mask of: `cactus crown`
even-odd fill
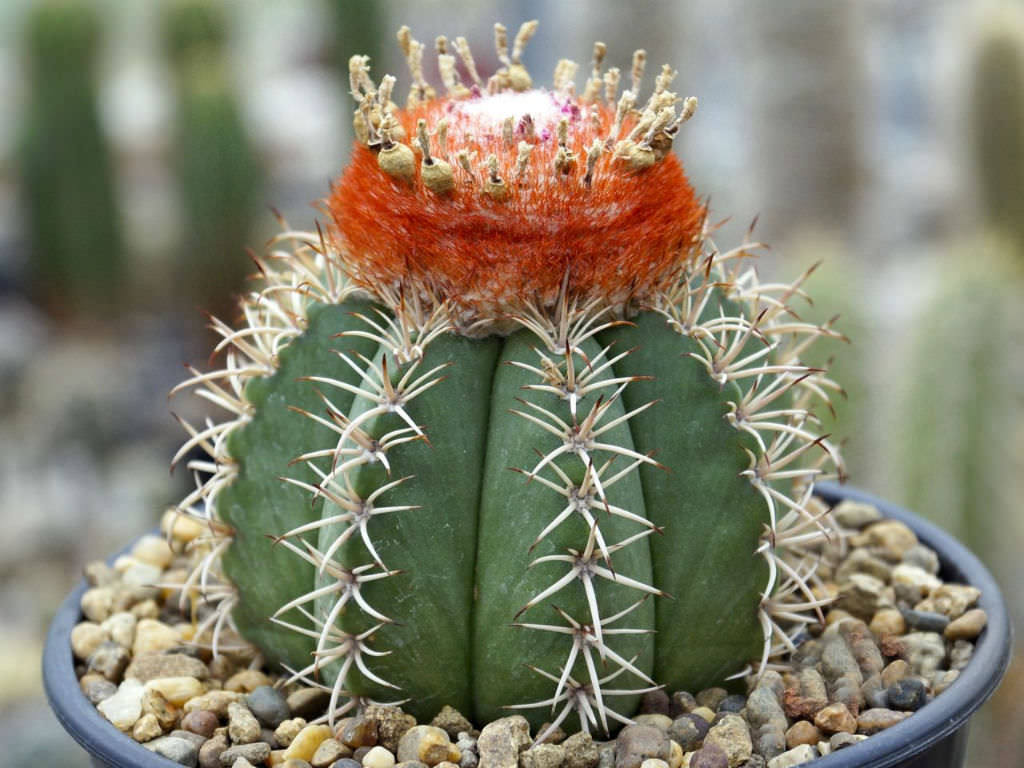
[[[380,698],[399,698],[427,718],[446,702],[487,719],[511,708],[605,730],[628,719],[642,693],[659,685],[707,686],[755,666],[762,670],[819,611],[823,599],[811,589],[820,546],[833,529],[811,498],[814,478],[842,470],[837,450],[816,430],[811,404],[828,400],[831,381],[799,360],[810,343],[835,332],[800,320],[789,306],[800,285],[762,285],[745,263],[753,244],[722,253],[709,240],[704,213],[669,147],[697,103],[668,91],[674,72],[664,68],[646,105],[639,106],[644,53],[634,54],[630,88],[618,96],[619,71],[601,73],[604,45],[595,44],[593,72],[579,98],[572,91],[576,64],[560,61],[553,90],[533,90],[520,56],[536,25],[530,21],[509,46],[505,27],[495,26],[500,70],[484,83],[462,37],[453,45],[471,82],[463,83],[446,39],[437,40],[438,64],[449,96],[438,99],[422,74],[423,48],[404,27],[398,34],[414,83],[406,110],[392,105],[393,77],[374,84],[362,56],[350,61],[359,147],[326,204],[333,226],[315,234],[285,229],[260,265],[265,287],[244,300],[238,329],[214,320],[225,365],[183,383],[229,415],[194,427],[175,461],[199,446],[208,456],[188,463],[203,479],[177,509],[207,523],[211,536],[197,544],[197,566],[181,595],[212,605],[195,634],[218,649],[240,634],[301,679],[332,690],[331,716]]]

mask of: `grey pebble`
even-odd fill
[[[163,736],[148,742],[143,745],[151,751],[179,764],[194,767],[198,765],[198,749],[192,741],[176,736]]]
[[[776,756],[786,750],[786,734],[788,723],[784,713],[774,693],[769,687],[759,686],[751,694],[746,703],[746,715],[750,726],[754,752],[769,759]]]
[[[740,694],[733,694],[724,698],[719,704],[717,710],[719,712],[738,713],[746,706],[747,698]]]
[[[246,700],[249,709],[262,725],[271,729],[275,729],[285,720],[293,716],[281,691],[271,686],[258,686],[249,693]]]
[[[118,683],[123,679],[124,672],[131,660],[131,651],[112,641],[103,641],[89,657],[87,661],[87,671],[99,674],[111,682]]]
[[[106,678],[91,679],[82,686],[83,692],[92,704],[95,705],[115,694],[117,690],[117,685]]]
[[[639,768],[644,760],[648,758],[655,758],[668,761],[671,751],[669,738],[667,734],[654,726],[646,725],[629,725],[622,729],[615,743],[615,768]]]
[[[881,707],[887,707],[891,709],[903,711],[915,711],[925,704],[927,700],[927,692],[924,683],[916,678],[906,678],[897,682],[886,690],[887,698],[887,704],[882,704]]]
[[[902,608],[901,612],[909,627],[924,632],[933,632],[940,633],[944,631],[950,622],[948,617],[940,613],[928,611],[921,611],[908,608]]]
[[[518,768],[519,754],[529,746],[531,742],[528,723],[524,717],[516,715],[498,719],[487,725],[482,729],[477,741],[478,755],[481,763],[491,768]]]
[[[245,705],[237,702],[230,702],[227,710],[228,718],[228,732],[231,742],[235,744],[249,744],[258,741],[262,730],[258,721]]]
[[[668,730],[668,734],[670,738],[680,744],[684,752],[693,750],[703,739],[710,725],[702,718],[689,712],[676,718]]]
[[[224,768],[230,768],[239,757],[244,758],[254,765],[258,765],[264,763],[270,756],[271,748],[268,744],[261,742],[242,744],[235,745],[228,748],[221,752],[219,757],[220,765]]]
[[[932,575],[937,575],[940,567],[939,559],[936,552],[930,548],[924,545],[919,543],[905,552],[903,556],[903,562],[919,567]]]
[[[331,764],[330,768],[361,768],[361,764],[357,761],[351,758],[342,758]],[[402,763],[401,765],[409,766],[409,763]]]

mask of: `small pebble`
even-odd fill
[[[154,716],[166,732],[177,725],[179,720],[179,712],[177,708],[170,704],[162,694],[147,687],[144,691],[142,699],[142,714],[150,714]]]
[[[215,714],[206,710],[196,710],[187,713],[182,717],[180,722],[181,728],[203,736],[207,738],[211,737],[219,724],[219,720]]]
[[[199,749],[198,758],[200,768],[220,768],[220,756],[229,746],[226,733],[217,733],[207,740]]]
[[[615,744],[615,768],[639,768],[646,758],[657,758],[667,761],[671,755],[671,749],[669,737],[661,730],[651,725],[629,725],[621,730]]]
[[[182,638],[179,632],[173,628],[161,622],[151,618],[144,618],[137,622],[132,650],[133,657],[139,657],[149,653],[166,651],[181,644]]]
[[[174,762],[188,766],[196,766],[198,759],[198,751],[195,745],[189,740],[174,736],[163,736],[148,742],[143,745],[148,749]]]
[[[870,622],[869,627],[873,634],[877,636],[892,635],[901,635],[905,633],[907,629],[907,625],[902,613],[896,607],[884,607],[877,610]]]
[[[946,648],[941,635],[929,632],[911,632],[900,638],[902,649],[900,656],[907,661],[914,674],[927,677],[934,673],[944,661],[946,656]]]
[[[951,640],[965,639],[970,640],[976,639],[987,624],[987,615],[984,610],[976,608],[968,610],[960,616],[950,622],[946,627],[943,633],[946,639]]]
[[[881,608],[891,603],[885,582],[873,576],[862,573],[854,573],[842,587],[840,599],[837,604],[853,615],[868,620]]]
[[[596,768],[599,758],[599,751],[590,734],[580,731],[568,737],[562,745],[566,758],[565,768]],[[467,752],[463,751],[464,757]]]
[[[942,613],[927,611],[920,611],[912,609],[904,609],[902,613],[908,625],[913,629],[923,632],[929,632],[942,633],[950,623],[950,619]]]
[[[205,692],[205,685],[195,677],[185,676],[181,677],[169,677],[153,679],[145,683],[146,689],[158,692],[171,704],[175,706],[181,706]]]
[[[866,739],[868,737],[862,734],[853,734],[841,732],[832,735],[828,743],[831,750],[835,751],[855,744]]]
[[[707,732],[709,725],[703,718],[689,714],[685,714],[676,718],[668,730],[668,736],[674,741],[680,744],[684,751],[691,751],[697,748]]]
[[[715,712],[710,708],[703,706],[697,706],[690,714],[701,718],[710,724],[714,720]]]
[[[565,749],[560,745],[543,743],[536,745],[520,754],[520,768],[560,768],[565,760]],[[669,768],[668,764],[662,760],[660,766],[648,766],[648,768]],[[437,767],[444,768],[444,763]]]
[[[838,732],[854,733],[857,729],[857,720],[846,706],[842,703],[837,702],[823,708],[814,716],[814,725],[824,732],[830,734]]]
[[[397,755],[398,743],[402,735],[410,728],[416,725],[415,718],[396,707],[383,705],[370,705],[364,709],[363,716],[376,721],[378,732],[378,744]]]
[[[171,565],[173,558],[173,553],[165,537],[152,534],[146,534],[139,538],[132,548],[131,555],[137,560],[157,567],[163,571]]]
[[[904,678],[887,689],[888,707],[895,710],[908,711],[915,711],[925,704],[927,700],[927,693],[924,683],[916,678]]]
[[[334,738],[327,738],[319,745],[310,762],[314,768],[325,768],[343,758],[351,757],[352,753],[351,749]],[[393,755],[390,765],[394,764]]]
[[[114,611],[114,589],[109,586],[88,588],[83,594],[80,600],[81,612],[86,619],[98,624],[107,619]]]
[[[951,619],[957,619],[976,603],[981,593],[977,588],[966,585],[950,583],[945,583],[933,590],[929,596],[929,600],[933,603],[935,610],[946,615]]]
[[[464,715],[449,705],[445,705],[437,715],[431,721],[430,725],[440,728],[446,732],[452,740],[457,739],[460,732],[471,732],[475,730],[472,725]]]
[[[918,544],[905,552],[903,558],[903,562],[920,567],[928,573],[934,575],[938,574],[940,566],[938,555],[934,550],[922,544]]]
[[[88,698],[91,703],[95,705],[115,694],[117,691],[118,685],[99,675],[89,675],[83,677],[80,682],[80,686],[84,695]]]
[[[232,744],[249,744],[260,740],[261,730],[259,722],[246,706],[238,702],[232,702],[228,707],[227,713],[228,717],[228,734]]]
[[[90,621],[82,621],[71,630],[70,641],[72,652],[75,658],[84,661],[89,657],[105,642],[111,641],[109,633],[98,624]]]
[[[958,678],[960,674],[958,670],[949,670],[941,671],[935,673],[932,684],[932,693],[937,696],[944,691]]]
[[[113,682],[118,683],[122,680],[124,672],[131,660],[131,655],[129,651],[116,643],[108,640],[101,643],[87,659],[87,672],[96,673]]]
[[[817,751],[814,746],[804,744],[791,749],[768,761],[767,768],[788,768],[810,762],[819,756]]]
[[[728,756],[724,750],[718,745],[713,743],[706,744],[690,756],[689,768],[731,768]]]
[[[917,535],[905,524],[895,520],[882,520],[868,526],[859,534],[851,538],[850,543],[853,547],[866,546],[877,550],[880,555],[891,562],[897,563],[901,561],[906,553],[918,544]]]
[[[142,699],[144,691],[143,685],[137,681],[129,678],[120,684],[116,693],[100,702],[97,707],[100,713],[116,727],[120,730],[128,732],[142,715]]]
[[[746,705],[746,697],[740,694],[733,694],[724,698],[718,705],[717,712],[739,713]]]
[[[213,690],[187,701],[184,705],[184,711],[188,712],[201,709],[212,712],[221,719],[226,719],[228,711],[228,706],[232,703],[240,701],[242,697],[239,693]]]
[[[822,738],[822,734],[819,728],[809,721],[803,720],[798,720],[787,730],[785,736],[787,749],[792,749],[801,745],[816,745]]]
[[[147,653],[134,656],[129,666],[125,671],[125,675],[146,682],[159,678],[190,677],[200,680],[209,678],[209,671],[206,665],[200,660],[185,653]]]
[[[330,768],[361,768],[361,763],[351,758],[342,758],[331,764]]]
[[[705,746],[710,743],[719,746],[726,753],[730,767],[735,768],[751,757],[753,747],[749,729],[745,721],[739,715],[727,714],[719,723],[710,728],[704,740]]]
[[[345,719],[338,731],[338,737],[341,742],[354,749],[373,746],[377,745],[378,737],[378,726],[377,721],[361,716]]]
[[[224,768],[230,768],[239,757],[244,758],[255,766],[265,763],[271,756],[271,746],[263,742],[252,742],[254,743],[235,744],[220,752],[219,757],[220,765]]]
[[[111,640],[125,648],[130,649],[133,645],[138,618],[130,612],[119,612],[112,615],[102,623],[102,627],[109,635]]]
[[[832,509],[832,514],[838,525],[844,528],[858,530],[881,520],[881,512],[873,505],[848,499],[844,499]]]
[[[883,708],[873,708],[860,713],[857,719],[857,731],[869,735],[891,727],[910,715],[906,713]]]
[[[142,742],[147,742],[160,736],[164,733],[156,717],[152,714],[144,714],[137,720],[132,729],[132,737],[135,741]]]
[[[393,768],[396,762],[395,756],[390,751],[378,746],[373,746],[363,757],[361,762],[364,768]]]
[[[261,724],[268,728],[275,729],[285,720],[291,716],[285,697],[279,690],[271,686],[259,686],[252,691],[245,700],[249,709]]]
[[[910,671],[909,666],[905,660],[901,659],[896,659],[888,664],[882,671],[882,683],[885,688],[890,687],[906,677]]]
[[[322,742],[333,735],[331,729],[328,725],[318,724],[316,725],[308,725],[298,733],[285,750],[283,757],[287,760],[295,758],[307,761],[311,759]]]
[[[307,722],[304,718],[296,717],[282,722],[274,731],[274,737],[276,742],[280,747],[285,748],[290,745],[294,738],[306,727]]]

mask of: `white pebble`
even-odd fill
[[[75,657],[80,660],[85,660],[104,642],[110,639],[108,632],[98,624],[86,621],[78,624],[72,629],[70,637],[71,648]]]
[[[111,640],[124,648],[131,649],[134,641],[137,618],[129,612],[120,612],[112,615],[101,624],[103,630],[107,632]]]
[[[137,622],[132,650],[134,656],[140,656],[146,653],[164,651],[179,645],[182,641],[180,633],[176,630],[159,621],[149,618],[143,618]]]
[[[120,685],[116,693],[100,702],[97,707],[101,714],[119,729],[126,732],[131,730],[142,714],[142,699],[145,690],[143,684],[133,678],[127,678]]]
[[[375,746],[368,751],[364,756],[362,760],[362,765],[366,768],[393,768],[396,762],[393,754],[385,748],[380,746]]]

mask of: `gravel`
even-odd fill
[[[325,726],[329,694],[322,689],[284,683],[246,657],[213,657],[184,643],[190,625],[144,583],[118,581],[118,572],[98,563],[86,567],[92,586],[82,601],[83,620],[70,635],[82,690],[114,726],[177,763],[205,768],[264,763],[353,768],[478,768],[750,768],[795,766],[855,744],[904,720],[949,686],[969,660],[988,616],[976,606],[978,590],[938,579],[938,558],[901,523],[883,519],[862,504],[837,509],[837,518],[856,530],[850,541],[855,547],[825,567],[838,598],[821,625],[812,626],[788,661],[790,667],[747,679],[748,695],[718,687],[697,691],[654,691],[645,695],[635,724],[623,728],[613,742],[595,741],[590,734],[549,730],[542,745],[520,715],[475,724],[449,706],[426,725],[395,706],[375,705]],[[164,579],[182,565],[161,540],[148,537],[132,550],[140,565],[123,569],[124,574],[162,567]]]

